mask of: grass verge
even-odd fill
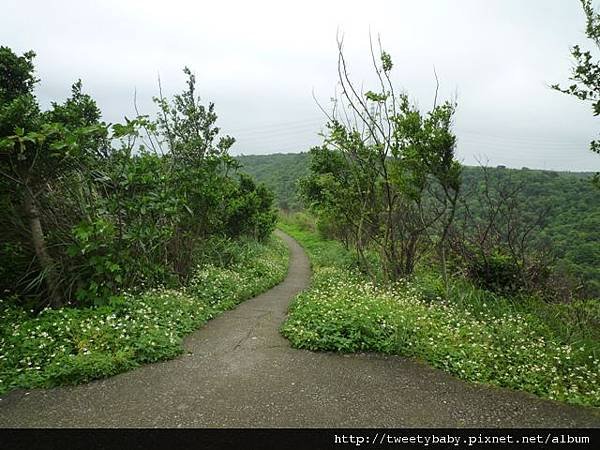
[[[413,281],[389,286],[381,286],[373,283],[352,268],[353,257],[338,242],[323,240],[316,233],[294,223],[284,222],[279,226],[303,245],[309,255],[313,268],[313,277],[310,289],[299,295],[291,305],[288,317],[281,331],[294,347],[315,350],[347,352],[372,351],[419,358],[462,379],[526,391],[542,397],[579,405],[600,407],[600,365],[599,344],[593,333],[583,336],[579,333],[566,334],[564,325],[558,326],[550,311],[561,313],[564,305],[544,306],[534,301],[517,302],[502,298],[457,281],[447,302],[434,295],[433,276],[422,276]],[[590,302],[587,307],[600,311],[598,303]]]
[[[154,289],[139,295],[123,294],[109,305],[95,308],[45,310],[35,318],[6,301],[0,301],[0,394],[16,388],[48,387],[65,384],[75,384],[106,377],[131,369],[141,364],[173,358],[183,352],[182,339],[221,312],[235,307],[238,303],[270,288],[283,280],[287,272],[289,252],[287,246],[279,239],[274,237],[264,244],[251,241],[239,241],[231,243],[228,249],[229,257],[216,264],[204,264],[198,268],[188,286],[182,290]]]

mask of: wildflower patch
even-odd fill
[[[108,306],[77,309],[73,308],[47,309],[34,318],[7,302],[0,301],[0,394],[16,388],[46,387],[84,382],[113,375],[143,364],[172,358],[182,353],[182,338],[221,312],[235,307],[238,303],[270,288],[283,280],[288,268],[288,250],[284,243],[275,238],[264,244],[249,242],[237,242],[237,261],[227,268],[212,264],[204,264],[199,267],[188,286],[181,290],[165,289],[151,289],[140,295],[124,293]]]

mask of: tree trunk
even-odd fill
[[[31,193],[26,193],[24,203],[25,211],[28,217],[32,242],[41,268],[45,275],[45,280],[47,284],[49,295],[49,303],[51,307],[56,308],[63,306],[63,300],[60,294],[54,261],[48,252],[44,234],[40,219],[39,209],[37,205],[37,201]]]

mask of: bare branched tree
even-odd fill
[[[553,256],[550,248],[541,244],[539,233],[544,227],[551,207],[544,207],[532,212],[524,206],[523,190],[526,186],[524,180],[517,182],[507,174],[501,177],[491,172],[487,166],[480,166],[483,176],[480,185],[474,186],[472,191],[463,193],[459,199],[459,211],[450,232],[452,249],[461,261],[467,276],[482,286],[496,291],[513,292],[520,290],[530,291],[542,285],[548,278]]]
[[[377,49],[370,38],[371,59],[376,77],[377,90],[363,91],[350,79],[348,65],[344,55],[342,38],[338,37],[338,89],[330,112],[321,107],[328,119],[323,147],[313,149],[312,176],[302,183],[304,197],[322,219],[336,222],[345,242],[351,242],[365,268],[370,271],[366,252],[377,250],[385,279],[396,280],[411,274],[420,257],[433,247],[438,248],[445,256],[445,242],[453,215],[460,184],[460,166],[454,158],[455,137],[451,131],[455,104],[448,102],[437,106],[437,86],[433,110],[423,114],[412,104],[405,93],[396,93],[391,79],[392,59],[384,50],[379,39]]]

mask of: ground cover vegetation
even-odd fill
[[[97,307],[45,309],[35,316],[8,302],[0,302],[0,394],[15,388],[47,387],[85,382],[119,373],[146,363],[172,358],[182,353],[184,337],[221,312],[235,307],[238,303],[266,290],[282,281],[287,271],[288,250],[283,242],[275,238],[260,242],[247,238],[214,244],[212,248],[221,250],[220,259],[213,259],[194,268],[192,277],[185,287],[176,289],[158,286],[139,293],[122,292],[105,305]]]
[[[294,346],[313,350],[374,351],[417,357],[467,380],[524,390],[543,397],[583,405],[600,406],[600,302],[591,296],[598,280],[592,273],[585,291],[556,262],[556,249],[544,233],[550,208],[531,202],[525,193],[533,188],[512,178],[515,171],[480,169],[468,172],[454,158],[456,139],[451,129],[455,103],[438,103],[436,88],[432,110],[424,112],[412,104],[406,94],[396,94],[391,81],[392,58],[383,50],[371,51],[379,88],[376,92],[358,90],[350,80],[340,41],[338,66],[340,93],[328,115],[323,145],[310,150],[310,173],[298,182],[299,194],[308,212],[282,216],[281,226],[304,244],[313,260],[314,274],[311,288],[296,298],[282,332]],[[476,172],[476,179],[464,184]],[[591,218],[599,212],[592,207]],[[591,230],[591,241],[598,239]]]
[[[600,406],[600,301],[575,301],[568,303],[549,303],[532,296],[501,295],[478,287],[464,279],[452,278],[447,290],[440,274],[425,265],[418,268],[410,279],[385,284],[376,281],[360,270],[359,258],[338,241],[324,238],[303,212],[281,218],[280,227],[299,241],[307,251],[311,260],[313,272],[311,287],[295,299],[281,331],[294,347],[317,351],[360,352],[371,351],[417,358],[467,381],[483,383],[526,391],[542,397],[579,405]]]

